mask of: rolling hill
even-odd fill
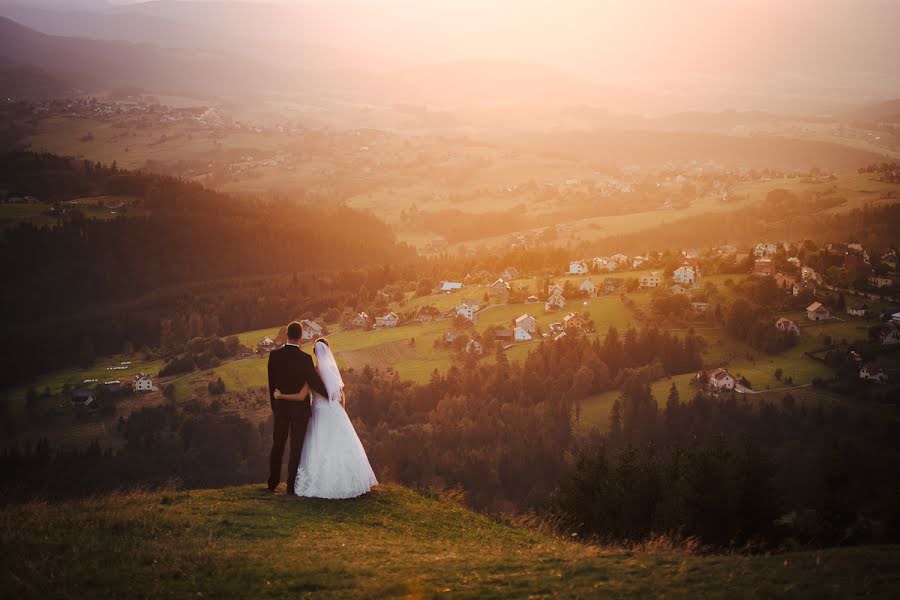
[[[742,597],[846,597],[855,595],[894,596],[900,591],[900,568],[896,547],[855,547],[769,555],[717,554],[697,555],[660,543],[641,548],[604,547],[577,543],[474,513],[452,501],[435,499],[389,483],[363,498],[346,501],[327,501],[263,495],[262,485],[209,490],[133,493],[58,504],[34,503],[0,508],[0,549],[6,558],[0,576],[1,588],[13,597],[305,597],[312,594],[325,598],[412,597],[510,598],[560,596],[567,597],[732,597],[736,592]]]

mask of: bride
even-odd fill
[[[296,496],[336,499],[353,498],[369,492],[373,486],[378,484],[363,447],[344,408],[344,384],[328,342],[323,337],[314,343],[314,351],[317,361],[317,367],[329,396],[325,397],[314,391],[311,395],[312,415],[307,428],[295,484]],[[276,389],[273,397],[301,401],[305,396],[303,389],[299,394],[284,394]]]

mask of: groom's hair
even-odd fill
[[[299,340],[302,336],[303,327],[302,327],[301,323],[294,321],[289,324],[287,328],[287,340]]]

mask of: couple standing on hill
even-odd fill
[[[285,445],[290,437],[287,483],[287,495],[335,499],[357,497],[370,491],[377,482],[363,447],[344,408],[344,384],[328,342],[322,337],[314,343],[317,367],[310,356],[301,350],[302,324],[293,321],[287,328],[287,344],[270,352],[268,364],[268,384],[274,419],[273,445],[270,460],[269,491],[274,492],[280,483],[282,462]]]

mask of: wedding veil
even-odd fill
[[[344,383],[334,357],[327,343],[318,340],[315,344],[314,350],[317,360],[318,371],[328,392],[329,400],[340,402],[341,395],[341,391],[344,387]]]

